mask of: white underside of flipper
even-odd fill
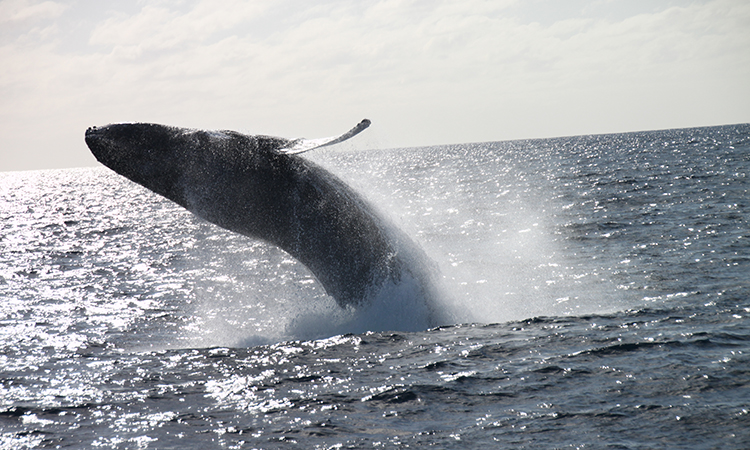
[[[325,138],[311,139],[307,139],[301,138],[290,141],[289,145],[276,150],[280,153],[293,154],[297,154],[322,147],[336,144],[352,138],[367,128],[368,128],[371,123],[369,119],[364,119],[353,128],[342,135]]]

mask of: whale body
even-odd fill
[[[406,273],[416,279],[403,248],[415,245],[387,224],[364,199],[339,178],[318,165],[296,154],[311,148],[345,140],[366,128],[370,121],[364,120],[355,128],[341,136],[325,140],[305,141],[258,135],[247,135],[232,131],[207,131],[144,123],[113,124],[101,127],[91,127],[86,131],[85,141],[98,161],[123,176],[173,201],[206,220],[226,229],[268,242],[281,248],[306,266],[341,307],[356,307],[367,303],[378,288],[388,282],[397,283]]]

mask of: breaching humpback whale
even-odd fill
[[[369,126],[370,121],[365,119],[350,131],[338,137],[314,140],[295,140],[259,135],[247,135],[232,131],[207,131],[144,123],[115,124],[88,128],[85,141],[97,160],[114,171],[177,203],[197,215],[223,228],[272,243],[284,250],[306,266],[341,307],[362,305],[368,302],[376,289],[389,281],[396,283],[408,272],[416,280],[403,251],[404,237],[386,224],[367,202],[341,180],[321,167],[296,154],[315,148],[340,142],[357,134]]]

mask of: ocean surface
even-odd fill
[[[0,448],[205,449],[491,448],[750,449],[750,124],[717,127],[387,150],[358,150],[355,145],[304,154],[346,181],[421,246],[440,272],[441,309],[448,322],[428,329],[408,325],[424,323],[420,310],[374,306],[354,311],[341,310],[304,266],[272,246],[220,229],[105,168],[0,173]]]

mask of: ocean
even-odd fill
[[[493,448],[750,449],[750,124],[728,126],[386,150],[350,147],[320,149],[304,155],[343,179],[424,250],[439,275],[443,323],[424,326],[424,317],[407,302],[341,310],[304,266],[273,246],[220,229],[103,167],[0,173],[0,448],[205,449]]]

